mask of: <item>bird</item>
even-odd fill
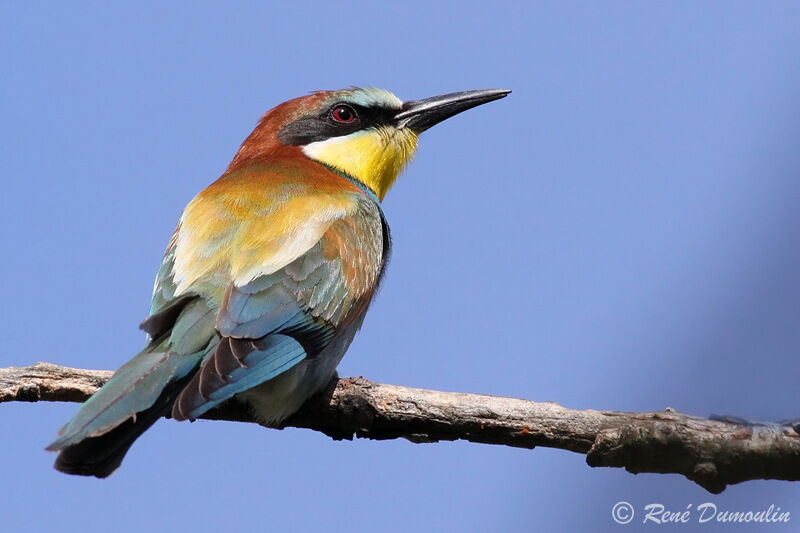
[[[149,315],[140,326],[148,335],[145,348],[116,371],[58,432],[58,437],[46,450],[59,452],[54,467],[64,473],[105,478],[117,469],[134,441],[163,416],[192,421],[226,400],[242,402],[262,425],[276,425],[297,411],[304,402],[327,385],[361,325],[385,270],[391,247],[390,231],[380,203],[416,151],[420,134],[438,123],[468,109],[505,97],[510,91],[503,88],[465,91],[405,102],[384,89],[352,87],[344,90],[318,91],[284,102],[266,113],[242,144],[222,176],[192,199],[180,217],[157,272]]]

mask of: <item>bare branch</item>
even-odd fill
[[[800,480],[800,424],[754,424],[744,421],[703,419],[668,410],[650,413],[634,413],[568,409],[552,402],[541,403],[518,399],[472,394],[442,392],[374,383],[362,378],[337,378],[281,426],[314,429],[338,440],[356,437],[375,439],[404,438],[417,443],[461,439],[473,442],[528,448],[546,446],[585,454],[589,466],[625,467],[629,472],[680,473],[713,493],[720,493],[727,485],[755,479]],[[43,363],[26,367],[0,368],[0,403],[14,401],[54,401],[83,402],[112,375],[110,371],[80,370]],[[237,402],[228,402],[206,414],[203,419],[255,422],[248,410]]]

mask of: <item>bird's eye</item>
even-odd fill
[[[331,115],[333,119],[337,122],[342,123],[350,123],[354,121],[356,117],[356,113],[350,106],[344,105],[338,105],[332,110]]]

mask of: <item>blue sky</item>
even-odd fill
[[[46,361],[83,368],[117,368],[145,342],[136,325],[144,318],[160,257],[184,204],[219,175],[261,114],[278,102],[315,90],[374,84],[409,100],[464,89],[504,87],[515,91],[507,98],[447,121],[422,136],[418,156],[383,203],[394,237],[394,253],[384,285],[339,372],[394,384],[556,401],[569,407],[645,411],[669,407],[695,414],[725,413],[770,420],[799,416],[797,382],[800,340],[800,178],[800,9],[796,3],[699,2],[401,3],[138,3],[134,6],[18,2],[0,7],[0,177],[0,276],[3,291],[1,367]],[[677,475],[636,475],[615,469],[590,469],[581,455],[543,448],[530,451],[465,443],[339,442],[306,430],[273,431],[237,423],[162,421],[137,442],[120,470],[106,481],[59,475],[43,448],[77,407],[73,404],[6,404],[0,407],[3,529],[40,531],[275,530],[485,531],[638,530],[611,521],[611,506],[623,499],[640,508],[655,501],[677,510],[710,501],[722,509],[745,510],[779,506],[800,522],[800,485],[783,482],[749,482],[713,496]]]

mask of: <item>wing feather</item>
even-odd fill
[[[345,324],[356,303],[373,290],[383,266],[383,240],[381,215],[376,205],[366,198],[356,212],[333,223],[323,236],[301,255],[274,272],[258,276],[242,285],[231,283],[224,295],[216,319],[216,328],[222,339],[200,370],[182,391],[174,406],[172,416],[177,419],[194,419],[226,399],[276,377],[304,360],[316,357],[336,336],[339,327]]]

